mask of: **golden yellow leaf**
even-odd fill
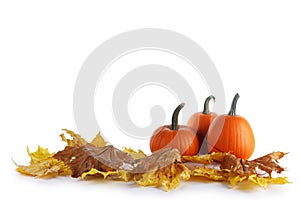
[[[178,164],[174,163],[162,169],[156,171],[148,172],[144,173],[140,175],[135,175],[134,179],[137,184],[141,186],[153,186],[158,187],[163,186],[166,191],[169,191],[179,186],[180,182],[180,177],[181,179],[182,174],[186,175],[186,173],[182,173],[186,170],[188,170],[185,166]]]
[[[212,163],[214,161],[221,162],[226,155],[228,155],[228,153],[216,152],[212,152],[214,153],[202,155],[188,156],[182,156],[182,162],[191,162],[204,164],[204,165]]]
[[[118,171],[107,171],[109,172],[100,171],[94,168],[93,168],[89,171],[81,174],[81,178],[83,179],[88,175],[95,175],[99,174],[103,175],[103,178],[105,179],[108,177],[106,176],[113,175],[118,175],[122,174]]]
[[[138,159],[146,157],[146,154],[142,151],[140,150],[136,151],[130,148],[123,147],[122,151],[127,153],[135,159]]]
[[[191,170],[190,174],[192,175],[190,176],[194,176],[205,177],[211,180],[219,181],[223,181],[226,180],[226,179],[221,171],[219,171],[213,168],[203,167],[196,167],[195,169]]]
[[[30,152],[28,145],[27,148],[27,152],[29,156],[31,159],[30,164],[33,164],[39,162],[43,160],[45,160],[53,156],[55,154],[53,153],[49,153],[49,150],[46,148],[44,148],[38,145],[38,147],[37,151],[33,152]]]
[[[63,132],[60,136],[62,140],[63,141],[67,143],[67,146],[73,146],[78,147],[83,146],[87,144],[87,141],[78,134],[74,133],[74,132],[67,129],[61,129],[66,133],[71,136],[72,139],[67,139],[64,134]]]
[[[247,179],[247,176],[236,175],[232,175],[227,178],[227,182],[228,182],[232,185],[230,186],[234,186],[238,183],[243,181]]]
[[[30,158],[31,158],[30,165],[26,166],[22,165],[19,165],[15,163],[17,167],[17,171],[23,174],[28,175],[39,177],[51,177],[59,175],[68,175],[72,174],[70,168],[61,161],[58,160],[52,157],[55,153],[49,153],[48,149],[38,146],[38,150],[34,152],[31,153],[28,147],[27,146],[27,151]]]
[[[248,179],[249,182],[252,182],[262,187],[266,188],[269,183],[278,184],[285,184],[290,183],[287,179],[287,177],[260,177],[254,174],[248,177]]]
[[[97,147],[102,147],[106,146],[107,143],[104,139],[100,134],[100,131],[98,134],[97,133],[95,137],[92,141],[91,144]]]

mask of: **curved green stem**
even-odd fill
[[[178,130],[178,116],[180,111],[185,105],[185,103],[180,103],[182,104],[178,105],[176,109],[175,109],[173,113],[172,118],[171,130]]]
[[[230,111],[229,111],[228,115],[233,116],[237,115],[236,114],[236,107],[237,101],[239,98],[239,94],[237,93],[234,98],[232,102]]]
[[[209,108],[209,103],[211,99],[213,99],[215,103],[215,97],[212,95],[210,95],[210,96],[206,98],[204,105],[204,108],[202,113],[205,114],[209,114],[210,113]]]

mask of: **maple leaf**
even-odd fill
[[[210,154],[199,155],[191,156],[182,156],[181,158],[182,162],[187,162],[200,163],[205,165],[210,164],[213,162],[222,162],[225,156],[229,154],[227,153],[218,152],[214,152]]]
[[[91,144],[97,147],[103,147],[107,145],[107,143],[101,135],[100,132],[97,134],[96,134],[95,138],[92,140],[90,144]]]
[[[28,147],[27,146],[27,150],[28,154],[31,159],[30,161],[30,165],[27,166],[23,165],[19,165],[15,163],[17,167],[17,171],[23,174],[28,175],[39,177],[52,177],[60,175],[70,175],[71,171],[69,167],[62,162],[52,157],[55,153],[49,153],[48,149],[38,146],[38,150],[34,152],[31,153]]]
[[[180,159],[180,155],[177,149],[163,149],[156,152],[149,156],[143,157],[138,159],[134,159],[131,155],[116,148],[110,145],[103,147],[97,147],[90,145],[86,145],[81,147],[74,147],[68,146],[63,150],[56,153],[53,157],[57,159],[62,161],[71,168],[73,177],[79,177],[83,173],[88,171],[94,168],[101,171],[105,171],[120,170],[126,171],[132,173],[142,173],[160,169],[165,167]]]
[[[271,173],[274,172],[281,173],[285,169],[278,165],[278,160],[283,157],[287,153],[279,152],[274,152],[250,161],[239,158],[232,154],[228,153],[214,153],[206,155],[196,156],[191,156],[183,157],[182,160],[185,164],[190,170],[191,176],[198,176],[205,177],[211,180],[222,181],[229,182],[233,186],[240,182],[246,181],[254,183],[262,187],[266,187],[268,183],[283,184],[289,183],[286,177],[271,177]],[[260,173],[263,171],[269,175],[267,177]],[[195,162],[201,164],[201,165],[194,164]]]
[[[30,165],[26,166],[16,164],[20,173],[33,176],[42,177],[52,177],[60,175],[70,175],[73,177],[81,177],[83,179],[87,176],[99,176],[105,179],[109,178],[115,180],[132,181],[141,186],[148,186],[163,187],[167,191],[178,187],[182,179],[187,181],[193,176],[199,176],[204,177],[210,180],[227,182],[234,186],[238,183],[243,182],[254,183],[262,187],[266,187],[269,183],[280,184],[284,184],[289,183],[286,177],[271,177],[272,173],[280,173],[285,170],[280,166],[278,162],[286,153],[280,152],[274,152],[250,161],[239,158],[229,153],[224,153],[218,152],[204,155],[188,156],[180,156],[178,149],[167,148],[159,150],[149,155],[140,150],[136,151],[130,148],[124,148],[120,150],[108,144],[98,132],[97,136],[89,143],[78,134],[66,129],[62,129],[70,138],[69,140],[64,133],[60,135],[62,140],[68,144],[63,150],[56,153],[51,153],[45,148],[38,146],[38,150],[34,152],[27,151],[30,158]]]
[[[273,152],[264,156],[258,158],[251,161],[250,162],[254,163],[258,166],[257,167],[266,172],[271,176],[271,174],[273,171],[277,173],[281,173],[285,169],[280,166],[279,167],[278,160],[280,159],[288,153],[285,153],[277,151],[278,152]]]
[[[279,173],[281,173],[285,169],[278,165],[278,160],[283,157],[287,153],[279,152],[274,152],[258,158],[251,161],[246,160],[239,158],[238,159],[235,155],[231,154],[226,155],[223,159],[224,159],[220,166],[221,169],[229,170],[230,172],[242,175],[253,174],[257,174],[257,168],[258,168],[263,171],[264,171],[270,176],[273,171]]]
[[[71,136],[72,139],[68,139],[66,138],[64,133],[60,134],[60,136],[62,140],[63,141],[67,143],[67,146],[75,146],[77,147],[86,145],[88,142],[78,134],[74,133],[74,132],[67,129],[62,129],[64,132]]]
[[[122,174],[120,172],[116,170],[117,171],[108,171],[106,172],[98,170],[94,168],[90,168],[92,169],[87,172],[85,172],[81,174],[81,178],[83,179],[88,175],[94,175],[101,174],[105,180],[108,176],[114,175],[118,175]]]
[[[135,159],[143,158],[147,156],[146,155],[143,151],[140,150],[136,151],[130,148],[123,147],[122,151],[127,153]]]
[[[143,186],[152,186],[159,187],[163,186],[167,192],[179,186],[180,182],[181,177],[182,178],[187,181],[190,177],[188,172],[187,174],[188,169],[182,164],[176,163],[172,163],[172,164],[158,170],[142,173],[134,176],[134,180],[138,185]]]
[[[110,171],[124,168],[126,165],[131,166],[134,164],[134,159],[128,154],[122,151],[117,149],[110,145],[103,147],[96,147],[92,145],[84,145],[86,146],[76,147],[68,146],[63,150],[58,152],[54,155],[54,159],[55,158],[62,161],[71,168],[72,172],[72,177],[79,177],[82,173],[87,172],[93,168],[102,171]]]
[[[89,143],[83,138],[78,134],[73,132],[73,131],[66,129],[62,129],[63,131],[71,137],[71,139],[67,139],[64,133],[60,134],[61,140],[67,143],[67,146],[71,146],[78,147],[83,146],[87,144],[91,144],[97,147],[103,147],[107,145],[107,143],[101,135],[100,132],[96,134],[96,135],[93,140]]]
[[[138,185],[145,186],[164,186],[167,191],[178,186],[180,181],[181,176],[187,177],[190,173],[183,173],[187,168],[182,164],[175,162],[181,159],[178,149],[163,149],[155,152],[149,156],[144,155],[141,151],[137,152],[131,149],[124,149],[124,151],[119,150],[110,145],[103,147],[96,147],[88,144],[80,147],[75,147],[67,146],[63,151],[57,152],[53,157],[62,161],[72,169],[72,176],[85,178],[88,175],[93,175],[100,174],[105,178],[114,174],[114,178],[121,179],[125,181],[135,181]]]

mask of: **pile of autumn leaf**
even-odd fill
[[[189,156],[180,156],[178,149],[163,149],[155,152],[151,155],[145,155],[141,150],[135,151],[129,148],[124,148],[120,150],[106,143],[99,133],[95,138],[89,143],[78,134],[68,130],[62,129],[70,136],[69,140],[64,133],[60,135],[63,141],[67,143],[66,147],[63,150],[56,153],[51,153],[45,148],[38,146],[38,150],[31,153],[27,147],[28,154],[31,159],[29,166],[17,165],[17,171],[23,174],[39,177],[50,177],[70,175],[75,178],[80,177],[83,179],[88,175],[112,180],[131,181],[141,186],[148,186],[163,187],[166,191],[175,188],[179,185],[181,180],[187,181],[192,177],[204,177],[210,180],[227,182],[234,186],[239,182],[254,183],[262,187],[266,187],[268,183],[281,184],[289,183],[286,177],[271,177],[272,172],[280,174],[285,169],[278,165],[278,160],[286,154],[282,152],[274,152],[250,161],[238,158],[229,153],[213,153],[205,155]]]

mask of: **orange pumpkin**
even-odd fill
[[[193,114],[188,121],[187,125],[194,129],[197,133],[199,139],[199,143],[201,147],[200,152],[201,154],[205,154],[208,153],[207,148],[207,146],[205,138],[209,127],[214,118],[218,117],[217,116],[217,114],[209,111],[209,103],[212,98],[215,102],[215,97],[211,95],[212,96],[207,97],[205,101],[204,106],[203,112],[198,112]]]
[[[178,117],[180,110],[184,107],[185,103],[181,103],[175,110],[172,117],[172,123],[173,124],[169,125],[162,126],[155,130],[150,140],[150,148],[152,152],[156,151],[163,148],[177,148],[179,151],[181,155],[187,155],[191,156],[197,154],[199,150],[199,143],[197,135],[195,131],[191,128],[187,126],[182,125],[178,125]]]
[[[240,158],[246,159],[250,158],[253,153],[255,146],[255,141],[252,129],[249,123],[244,117],[236,115],[236,106],[238,98],[239,98],[239,94],[236,94],[232,102],[231,108],[228,114],[221,115],[215,118],[208,130],[207,137],[208,150],[211,152],[230,152]]]

